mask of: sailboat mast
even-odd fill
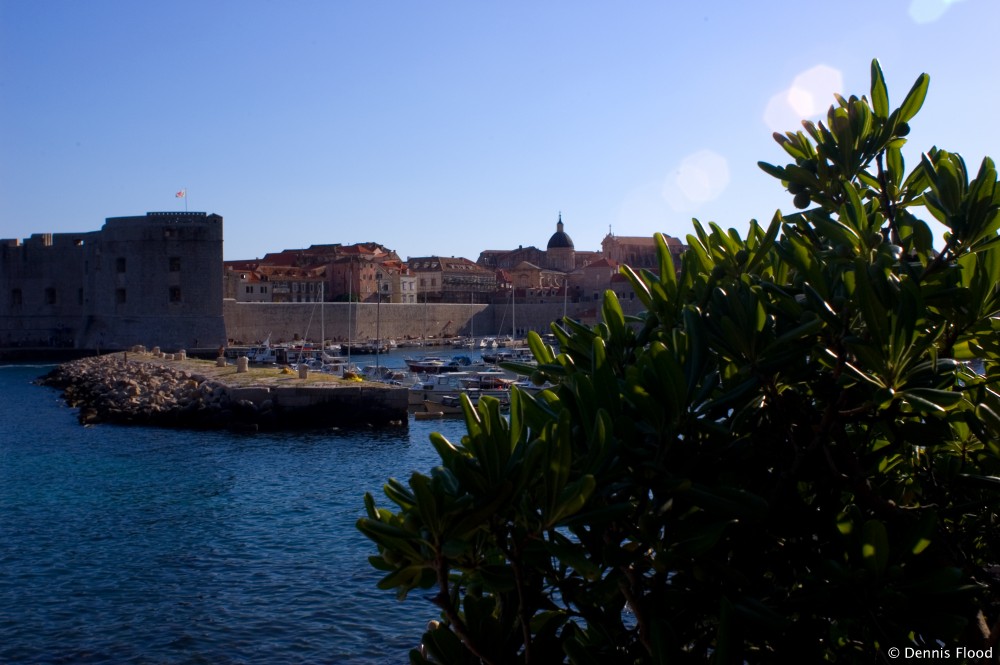
[[[351,365],[352,324],[351,320],[353,292],[352,294],[353,280],[353,259],[350,260],[349,267],[348,298],[348,315],[347,356],[348,360],[347,365],[349,368]]]

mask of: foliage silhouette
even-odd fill
[[[561,350],[557,356],[533,333],[528,340],[539,365],[519,368],[558,386],[535,395],[515,391],[508,420],[493,399],[464,405],[468,433],[459,444],[432,436],[441,466],[384,485],[393,509],[377,507],[370,493],[358,528],[379,546],[370,563],[387,573],[378,586],[399,593],[433,588],[441,622],[432,622],[411,662],[474,663],[805,662],[870,662],[884,658],[888,647],[995,646],[1000,633],[998,495],[1000,488],[1000,292],[1000,191],[993,161],[986,158],[973,178],[959,155],[932,147],[908,173],[901,150],[927,91],[928,77],[920,75],[899,108],[891,110],[881,67],[872,61],[870,97],[837,97],[825,121],[774,137],[794,161],[784,166],[759,164],[787,188],[800,212],[776,215],[766,228],[752,221],[747,236],[696,222],[678,271],[659,235],[659,273],[622,268],[646,311],[628,318],[611,292],[603,300],[603,322],[591,328],[569,319],[553,326]],[[939,251],[921,214],[929,214],[949,229]]]

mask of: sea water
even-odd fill
[[[404,603],[375,586],[381,575],[366,561],[377,549],[354,526],[364,513],[363,493],[372,491],[380,505],[391,506],[380,490],[390,476],[405,481],[415,469],[427,473],[438,461],[427,437],[435,430],[458,442],[465,428],[461,420],[412,421],[404,428],[244,435],[225,432],[195,432],[109,425],[81,426],[55,390],[31,383],[49,367],[0,366],[0,655],[0,663],[406,663],[428,620],[438,617],[428,591],[412,593]]]

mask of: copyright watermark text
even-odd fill
[[[982,649],[977,649],[960,646],[952,648],[922,648],[906,647],[902,649],[895,647],[890,647],[885,653],[892,659],[953,659],[993,659],[993,647]]]

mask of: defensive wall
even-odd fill
[[[247,303],[226,299],[223,308],[229,342],[248,344],[265,340],[270,336],[272,342],[292,341],[296,339],[319,340],[321,335],[328,340],[404,339],[449,336],[499,336],[512,335],[514,325],[520,338],[530,331],[548,333],[552,322],[560,320],[565,315],[589,324],[595,323],[600,315],[600,303],[543,303],[518,305],[446,304],[302,303]]]

